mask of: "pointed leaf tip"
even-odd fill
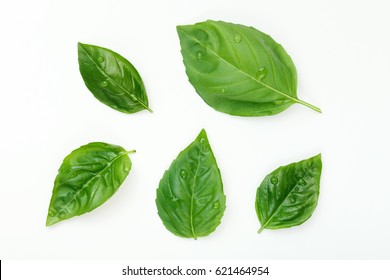
[[[198,135],[197,139],[198,137],[198,139],[205,138],[207,139],[207,134],[204,128],[202,128],[202,129]]]

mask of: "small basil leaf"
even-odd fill
[[[98,100],[116,110],[126,113],[134,113],[145,109],[151,112],[151,110],[148,106],[148,100],[142,79],[138,72],[129,61],[117,53],[105,48],[86,44],[78,43],[78,57],[80,72],[87,87]]]
[[[271,173],[267,175],[257,190],[256,201],[255,205],[258,218],[261,224],[261,228],[258,232],[260,233],[264,228],[273,229],[286,228],[299,225],[309,219],[317,206],[320,189],[320,179],[322,167],[321,154],[311,158],[295,163],[280,167]]]
[[[213,232],[220,223],[222,217],[225,209],[226,199],[223,190],[223,186],[220,172],[207,138],[205,130],[202,130],[195,140],[185,149],[178,155],[164,175],[159,184],[156,201],[159,216],[167,229],[177,236],[196,239],[199,237],[206,236]]]
[[[194,25],[177,26],[177,31],[179,35],[183,60],[189,80],[197,92],[208,105],[219,111],[233,115],[246,116],[257,116],[272,115],[282,112],[294,103],[299,103],[320,112],[320,109],[297,98],[297,76],[295,67],[290,57],[280,44],[276,43],[271,37],[251,27],[219,21],[208,20]]]
[[[49,226],[66,219],[89,212],[101,205],[115,193],[127,176],[131,168],[131,162],[128,153],[135,151],[128,152],[119,146],[98,142],[94,142],[83,146],[71,152],[63,161],[55,180],[47,218],[46,225]]]

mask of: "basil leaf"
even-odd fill
[[[320,179],[322,167],[321,154],[311,158],[295,163],[280,167],[271,173],[267,175],[257,190],[256,201],[256,210],[258,218],[261,224],[261,228],[258,232],[260,233],[264,228],[273,229],[286,228],[299,225],[309,219],[317,206],[320,188]]]
[[[222,217],[225,209],[226,198],[223,191],[223,186],[220,172],[207,138],[205,130],[202,130],[195,140],[185,149],[178,155],[164,175],[159,184],[156,201],[159,216],[167,229],[177,236],[197,239],[199,237],[206,236],[213,232],[220,223]]]
[[[148,100],[142,79],[138,72],[130,62],[117,53],[105,48],[86,44],[78,43],[78,60],[81,75],[87,87],[98,100],[116,110],[126,113],[134,113],[145,109],[152,112],[148,105]]]
[[[232,115],[247,116],[257,116],[272,115],[282,112],[294,103],[299,103],[320,112],[320,109],[297,98],[297,76],[295,67],[290,57],[280,44],[276,43],[271,37],[251,27],[219,21],[208,20],[194,25],[177,26],[177,31],[179,35],[183,60],[189,80],[196,90],[206,103],[218,111],[224,112]]]
[[[94,142],[83,146],[73,151],[64,159],[56,177],[55,181],[47,218],[46,225],[49,226],[66,219],[89,212],[101,205],[115,193],[127,176],[131,168],[131,162],[128,155],[132,151],[128,152],[119,146],[98,142]]]

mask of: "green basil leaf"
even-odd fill
[[[148,105],[148,100],[142,79],[138,72],[129,61],[117,53],[105,48],[86,44],[78,43],[78,57],[80,72],[87,87],[98,100],[116,110],[126,113],[134,113],[145,109],[152,112]]]
[[[164,175],[159,184],[156,201],[159,216],[167,229],[177,236],[196,239],[199,237],[206,236],[213,232],[220,223],[222,217],[225,209],[226,199],[223,190],[223,186],[220,172],[207,138],[205,130],[202,130],[195,140],[185,149],[178,155]]]
[[[98,142],[94,142],[83,146],[71,152],[63,161],[55,180],[47,218],[46,225],[49,226],[66,219],[89,212],[101,205],[115,193],[127,176],[131,168],[131,161],[128,154],[135,151],[128,152],[119,146]]]
[[[286,228],[299,225],[308,220],[317,206],[320,189],[320,179],[322,167],[321,154],[311,158],[295,163],[280,167],[271,173],[267,175],[257,190],[256,201],[255,205],[258,218],[261,224],[261,228],[258,232],[260,233],[264,228],[273,229]]]
[[[271,37],[251,27],[219,21],[208,20],[194,25],[177,26],[177,30],[180,40],[182,56],[188,78],[195,89],[205,102],[216,110],[233,115],[246,116],[257,116],[272,115],[282,112],[294,103],[299,103],[320,112],[320,109],[297,98],[297,76],[295,67],[290,57],[280,44],[276,43]]]

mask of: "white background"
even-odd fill
[[[390,222],[389,137],[390,69],[389,2],[384,0],[360,1],[288,1],[202,1],[101,1],[69,1],[1,1],[0,14],[1,37],[0,168],[0,258],[21,259],[213,259],[390,259]],[[223,20],[253,26],[270,35],[286,49],[295,62],[299,77],[298,95],[301,99],[320,107],[324,113],[320,114],[300,105],[294,105],[277,116],[252,118],[235,117],[215,111],[204,103],[187,80],[184,70],[175,25],[190,24],[208,19]],[[164,228],[155,208],[155,191],[163,174],[177,154],[195,138],[202,128],[206,129],[223,177],[227,208],[221,224],[213,234],[197,241],[176,237]],[[133,169],[117,193],[101,207],[90,213],[46,228],[45,221],[54,179],[63,158],[75,148],[92,141],[104,141],[138,151],[132,156]],[[254,207],[255,191],[265,175],[280,166],[312,156],[322,152],[323,166],[319,204],[311,219],[301,226],[277,231],[265,230],[259,236],[256,232],[259,226]],[[85,86],[79,73],[77,59],[77,45],[78,41],[108,47],[121,54],[133,63],[144,79],[153,114],[145,111],[130,115],[120,113],[98,102]]]

